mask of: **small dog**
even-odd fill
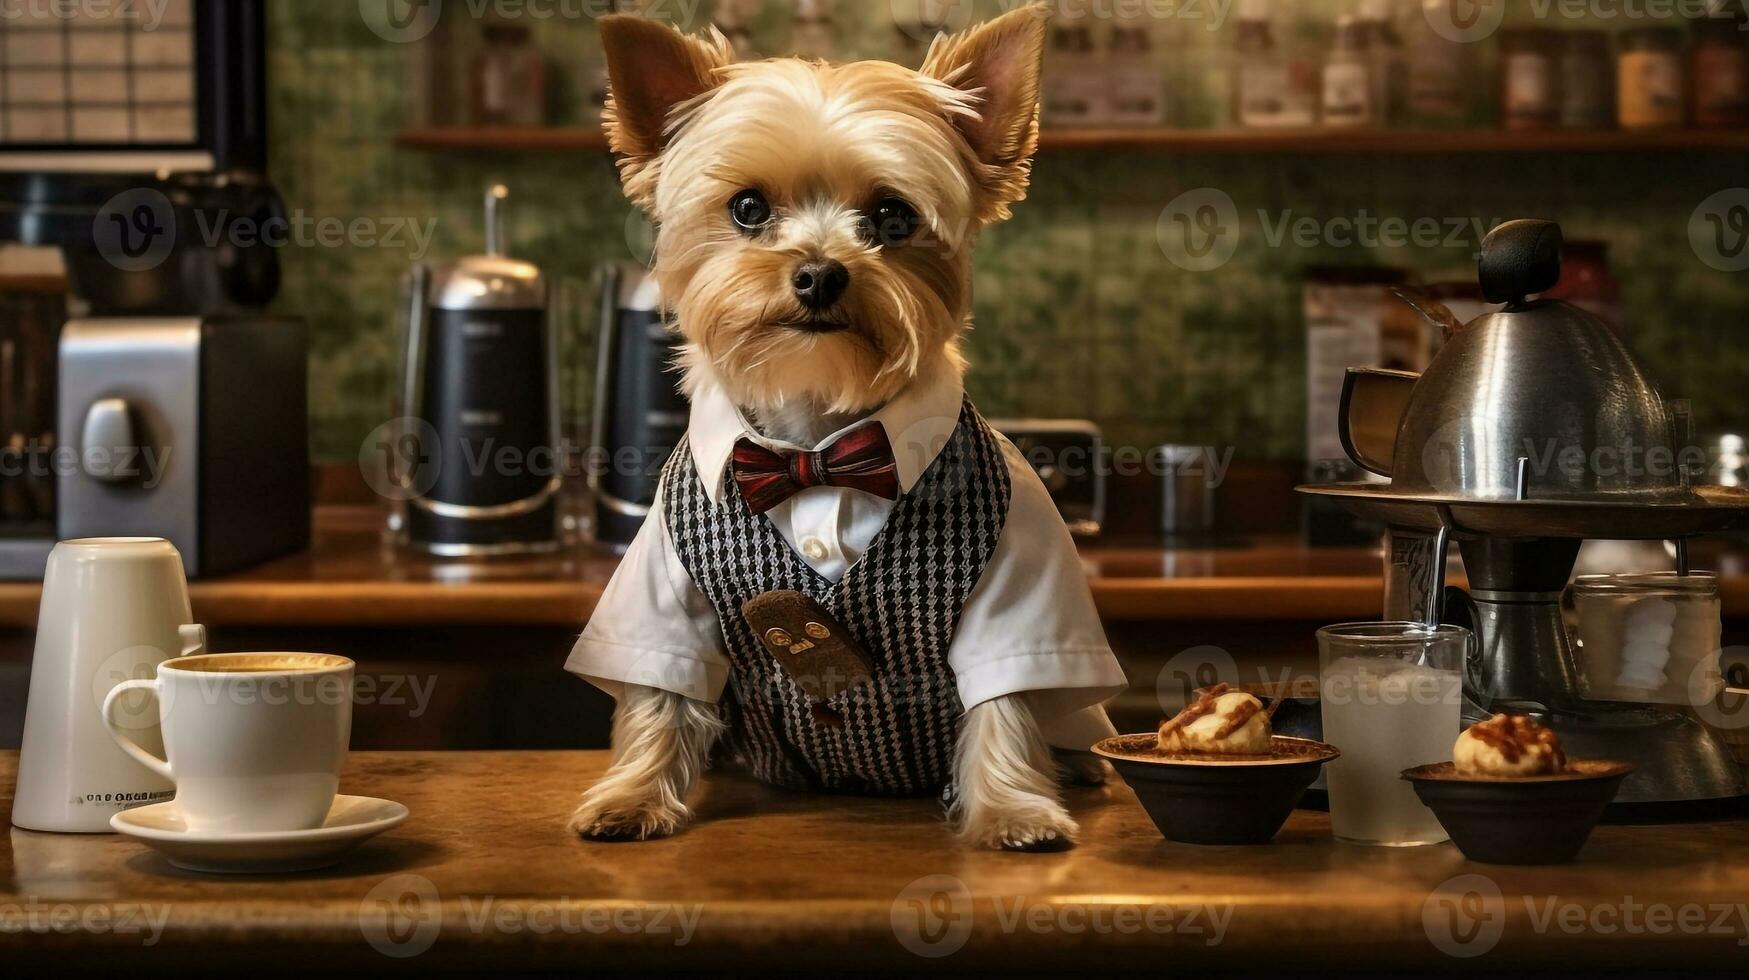
[[[961,381],[966,365],[960,349],[971,308],[971,244],[983,228],[1002,219],[1025,194],[1038,135],[1039,77],[1047,13],[1039,4],[1019,9],[958,35],[938,37],[919,72],[885,61],[830,65],[790,58],[737,64],[721,34],[695,37],[641,18],[605,17],[600,24],[611,84],[606,127],[628,197],[652,217],[658,230],[654,273],[685,344],[680,361],[688,394],[717,385],[764,437],[808,447],[922,385]],[[641,839],[671,834],[691,816],[686,803],[726,722],[716,706],[669,691],[628,682],[621,691],[613,728],[614,762],[606,775],[586,792],[569,825],[584,837]],[[1068,845],[1078,830],[1059,800],[1056,763],[1026,699],[1015,693],[978,703],[961,717],[951,755],[950,817],[962,838],[982,846],[1026,850]],[[1071,776],[1102,782],[1104,764],[1081,757]]]

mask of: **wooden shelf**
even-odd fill
[[[1309,153],[1461,154],[1468,153],[1749,151],[1749,130],[1568,131],[1395,131],[1349,132],[1337,130],[1145,130],[1089,129],[1081,130],[1045,130],[1040,143],[1045,152],[1110,151],[1194,154]],[[606,140],[599,130],[586,127],[437,127],[402,130],[394,142],[404,148],[437,151],[547,152],[606,151]]]
[[[497,126],[493,127],[434,127],[403,130],[395,138],[396,145],[409,149],[447,151],[493,151],[526,152],[603,151],[607,148],[605,136],[598,128],[586,128]]]

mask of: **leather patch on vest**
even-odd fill
[[[785,673],[800,686],[815,709],[812,713],[817,723],[842,724],[842,717],[829,710],[822,711],[824,703],[851,689],[870,683],[873,679],[873,663],[851,635],[821,604],[800,591],[776,590],[757,595],[742,605],[742,614],[753,633]]]

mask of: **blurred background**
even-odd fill
[[[1093,418],[1113,443],[1234,445],[1240,458],[1298,463],[1307,457],[1307,323],[1353,313],[1323,308],[1319,286],[1408,279],[1472,285],[1474,254],[1485,229],[1510,217],[1553,217],[1586,248],[1587,291],[1622,325],[1668,396],[1692,399],[1702,429],[1730,429],[1740,420],[1749,280],[1690,244],[1703,203],[1743,183],[1744,34],[1696,16],[1628,17],[1626,5],[1331,0],[1061,0],[1048,55],[1044,142],[1028,202],[978,246],[971,394],[988,415]],[[612,163],[593,136],[602,89],[599,46],[590,16],[502,16],[455,1],[418,41],[386,42],[350,3],[317,4],[269,2],[271,171],[287,200],[316,214],[436,216],[434,256],[478,249],[478,189],[502,180],[526,203],[509,217],[518,253],[553,273],[587,279],[599,264],[643,259],[649,231],[620,196]],[[409,263],[405,250],[304,248],[287,258],[281,304],[311,318],[313,444],[319,458],[349,458],[381,417],[396,362],[395,285]],[[1001,2],[669,0],[644,7],[692,30],[722,24],[750,56],[808,53],[920,63],[924,36],[1005,9]],[[1616,91],[1670,83],[1635,66],[1647,58],[1666,61],[1677,102],[1623,119]],[[1740,248],[1749,193],[1712,205]],[[1691,87],[1713,84],[1734,92],[1708,113],[1693,111]],[[1435,28],[1471,17],[1476,40],[1454,40]],[[1394,359],[1423,360],[1431,351],[1414,339]],[[1349,84],[1367,85],[1366,106],[1353,116]],[[1699,127],[1734,129],[1727,140],[1692,133]],[[501,103],[482,105],[481,90],[502,88]],[[505,124],[545,129],[506,139]],[[1213,255],[1187,254],[1211,233]]]
[[[56,539],[113,534],[170,537],[193,578],[193,609],[219,649],[321,649],[350,654],[381,687],[434,698],[360,708],[359,747],[600,744],[611,706],[582,683],[555,683],[559,666],[652,498],[655,472],[686,424],[653,286],[644,276],[653,230],[624,199],[599,123],[606,86],[595,21],[614,11],[725,33],[743,58],[790,55],[921,63],[931,38],[1017,6],[1015,0],[273,0],[19,0],[0,21],[0,662],[0,746],[18,731],[43,564]],[[1380,615],[1382,529],[1296,497],[1295,484],[1365,479],[1338,440],[1338,410],[1347,367],[1425,368],[1445,335],[1394,295],[1408,287],[1469,319],[1486,311],[1475,263],[1487,231],[1515,217],[1558,220],[1568,240],[1559,284],[1549,291],[1615,326],[1706,454],[1707,482],[1743,486],[1749,407],[1749,20],[1736,0],[1052,0],[1040,144],[1029,199],[976,246],[970,395],[1033,459],[1079,539],[1095,598],[1135,687],[1117,711],[1144,727],[1226,666],[1304,669],[1317,624]],[[1748,637],[1749,562],[1735,540],[1709,542],[1695,555],[1725,576],[1727,638]],[[1614,552],[1581,570],[1668,568],[1672,558],[1659,545]],[[455,467],[456,454],[503,448],[515,459]]]

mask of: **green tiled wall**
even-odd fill
[[[1121,443],[1195,442],[1237,446],[1249,458],[1295,460],[1303,444],[1304,344],[1299,277],[1308,265],[1388,264],[1466,278],[1473,248],[1271,247],[1265,227],[1288,211],[1319,220],[1367,215],[1412,219],[1555,217],[1575,236],[1610,240],[1633,343],[1670,396],[1693,398],[1702,424],[1710,429],[1749,420],[1741,404],[1749,361],[1749,274],[1717,271],[1698,260],[1688,241],[1689,216],[1712,193],[1749,183],[1740,153],[1456,156],[1134,155],[1089,152],[1047,154],[1038,161],[1032,195],[1011,222],[988,233],[977,257],[972,392],[987,414],[1093,417]],[[605,154],[419,153],[393,148],[392,135],[411,120],[417,45],[387,43],[367,29],[353,0],[271,0],[273,174],[291,206],[307,216],[437,222],[429,259],[478,249],[480,190],[488,180],[505,180],[517,195],[511,230],[517,252],[574,283],[579,297],[598,263],[634,259],[641,226],[621,197]],[[397,281],[414,257],[409,247],[289,247],[281,308],[307,316],[313,325],[312,401],[318,457],[344,460],[389,412],[397,344],[394,327]],[[1170,263],[1157,243],[1156,224],[1165,204],[1187,190],[1220,188],[1238,207],[1241,237],[1233,259],[1215,272],[1192,273]],[[589,20],[556,18],[534,25],[549,62],[560,122],[575,120],[596,47]],[[1159,32],[1182,100],[1212,119],[1219,34],[1167,24]],[[882,56],[895,50],[887,0],[841,0],[841,30],[849,54]],[[592,341],[586,298],[568,340],[572,401],[584,405]],[[782,43],[782,17],[769,13],[763,38]]]

